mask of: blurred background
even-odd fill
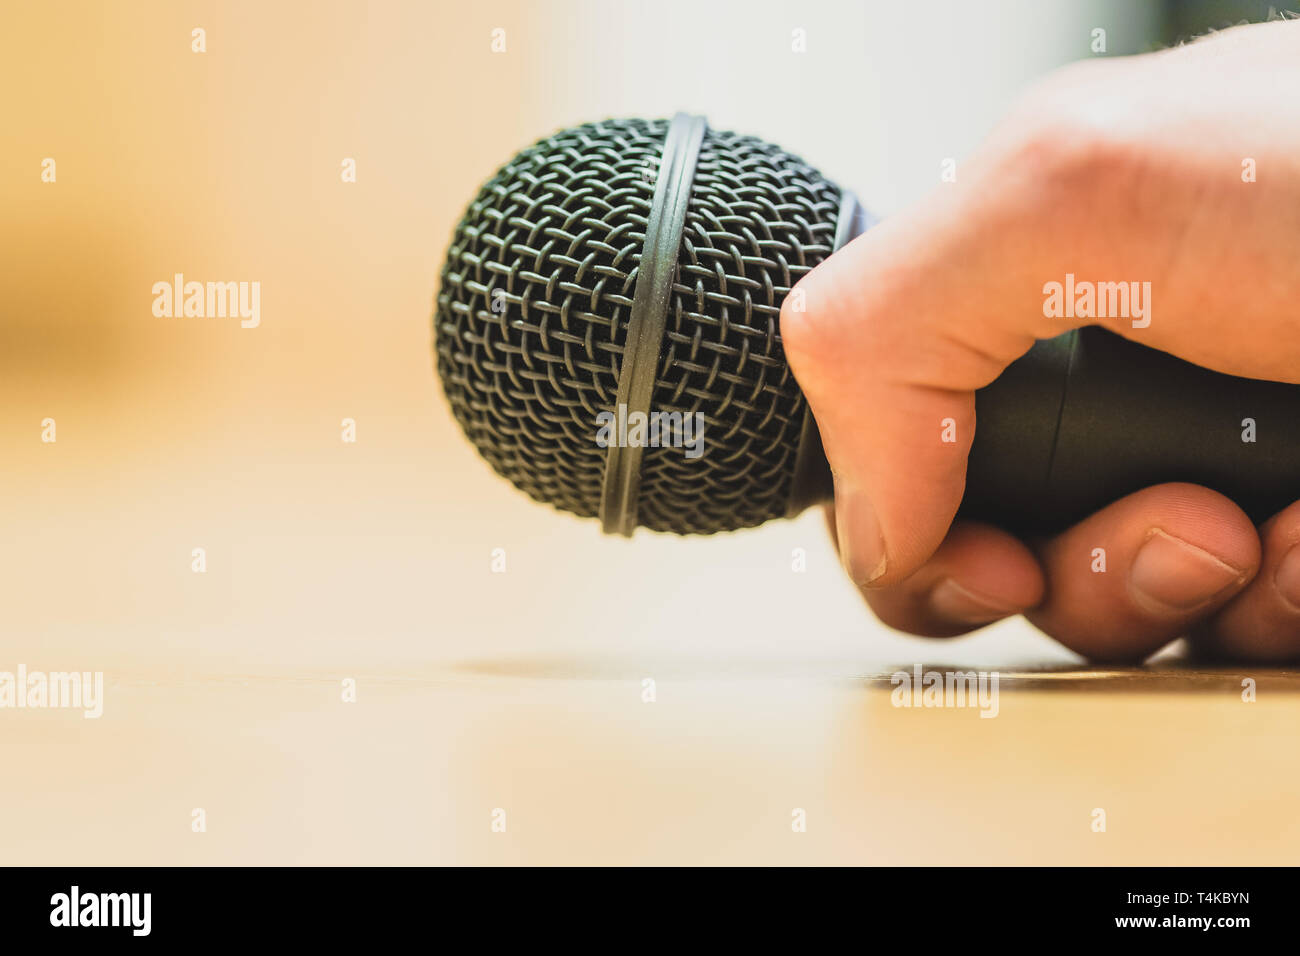
[[[0,667],[105,672],[105,714],[0,711],[0,861],[18,863],[1283,862],[1300,846],[1297,824],[1266,809],[1300,792],[1278,744],[1293,712],[1267,700],[1241,707],[1236,679],[1179,682],[1174,691],[1130,674],[1115,695],[1082,681],[1011,680],[997,721],[966,711],[900,711],[866,678],[918,660],[992,668],[1069,667],[1079,662],[1020,620],[940,645],[900,635],[875,622],[839,570],[820,514],[709,540],[602,538],[597,527],[530,502],[482,464],[451,419],[432,368],[430,312],[442,258],[458,216],[480,183],[522,146],[561,127],[608,116],[704,112],[713,124],[787,145],[886,217],[935,187],[943,158],[966,156],[1025,85],[1071,59],[1139,53],[1271,11],[1263,3],[1057,2],[503,2],[183,3],[175,2],[6,4],[0,16],[4,132],[0,160],[0,491]],[[153,283],[186,280],[260,282],[261,325],[245,330],[235,318],[156,318]],[[1273,790],[1246,792],[1196,757],[1219,742],[1223,761],[1269,774]],[[1093,807],[1119,810],[1110,833],[1089,831]],[[791,834],[792,807],[808,811],[808,833]],[[191,831],[192,809],[205,808],[207,833]],[[356,704],[340,701],[342,680],[356,680]],[[509,815],[505,834],[489,828],[496,808]],[[1106,30],[1106,53],[1093,53],[1094,29]]]

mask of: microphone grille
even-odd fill
[[[438,369],[452,412],[472,442],[495,470],[534,498],[587,518],[598,514],[607,451],[596,441],[599,412],[614,412],[628,321],[668,120],[619,119],[565,129],[520,152],[483,186],[455,230],[442,273],[434,320]],[[841,191],[801,160],[758,138],[707,130],[693,181],[652,396],[651,411],[703,416],[702,455],[669,445],[643,449],[638,524],[657,531],[708,533],[751,526],[785,514],[806,403],[784,360],[777,318],[788,289],[833,251]]]

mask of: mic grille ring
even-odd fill
[[[596,441],[598,413],[614,411],[622,353],[667,120],[604,121],[561,131],[521,152],[484,185],[457,227],[444,265],[434,320],[438,369],[453,413],[475,446],[494,469],[533,497],[587,518],[598,514],[606,452]],[[683,233],[650,409],[703,416],[702,455],[668,445],[643,449],[638,524],[661,532],[708,533],[751,526],[784,514],[806,405],[781,350],[778,319],[781,301],[796,281],[832,252],[841,191],[802,161],[759,139],[709,129],[701,146]]]

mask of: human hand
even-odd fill
[[[976,427],[974,394],[1034,344],[1083,323],[1044,315],[1044,284],[1071,274],[1098,281],[1150,280],[1156,318],[1139,329],[1127,319],[1095,320],[1120,335],[1223,373],[1300,384],[1300,22],[1238,27],[1182,48],[1144,56],[1077,63],[1051,76],[1027,95],[951,182],[915,209],[874,227],[801,280],[802,312],[787,302],[781,318],[786,357],[810,402],[835,479],[835,534],[847,570],[885,624],[921,635],[953,636],[1018,612],[1080,654],[1099,660],[1141,659],[1184,633],[1205,649],[1251,660],[1300,657],[1300,501],[1256,528],[1236,504],[1208,488],[1178,483],[1150,487],[1115,502],[1053,539],[1029,544],[989,525],[953,520],[964,491],[966,459]],[[1107,548],[1108,574],[1090,574],[1089,555],[1099,542]],[[939,421],[955,420],[957,443],[939,442]],[[1244,178],[1245,160],[1252,159],[1256,182]]]

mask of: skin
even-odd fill
[[[967,453],[975,432],[974,394],[1039,340],[1065,332],[1079,321],[1043,317],[1044,284],[1073,273],[1082,281],[1151,281],[1152,323],[1136,330],[1127,318],[1095,321],[1120,335],[1224,373],[1300,384],[1300,21],[1236,27],[1177,49],[1130,58],[1085,61],[1055,72],[1028,93],[949,182],[913,209],[873,228],[801,280],[803,310],[788,299],[781,318],[786,356],[812,407],[835,479],[834,532],[846,570],[885,624],[920,635],[951,637],[1018,613],[1085,658],[1109,661],[1138,661],[1183,634],[1204,652],[1250,661],[1276,662],[1300,658],[1300,502],[1256,528],[1232,501],[1206,488],[1179,483],[1150,487],[1116,502],[1051,540],[1027,543],[988,525],[952,521],[964,490]],[[940,421],[957,422],[957,443],[940,442]],[[1094,547],[1107,549],[1107,573],[1092,573]],[[1241,179],[1245,157],[1255,159],[1257,182]]]

